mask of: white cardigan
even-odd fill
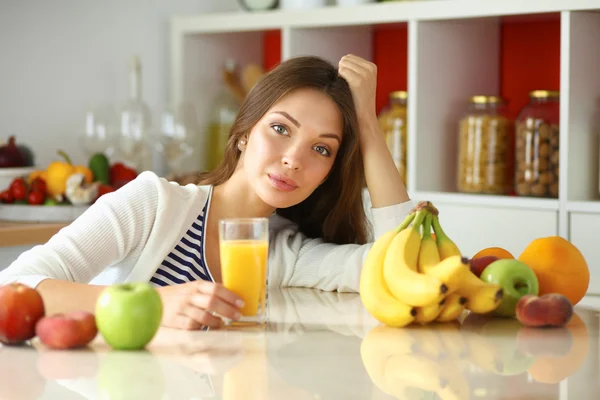
[[[116,191],[103,196],[77,219],[62,229],[45,244],[36,246],[20,255],[8,268],[0,272],[0,285],[17,281],[35,288],[43,279],[52,278],[74,282],[107,285],[125,282],[147,282],[163,260],[196,218],[206,202],[210,187],[191,184],[181,186],[146,170],[133,181]],[[329,291],[358,291],[361,267],[371,244],[359,245],[339,245],[326,243],[321,239],[309,239],[299,232],[295,223],[274,214],[269,219],[270,237],[268,282],[271,287],[309,287]],[[399,225],[413,207],[412,200],[398,205],[371,209],[373,225],[372,239]]]

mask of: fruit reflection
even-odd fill
[[[570,321],[563,329],[567,330],[572,337],[571,346],[565,352],[565,349],[560,349],[561,340],[556,340],[558,349],[557,353],[553,354],[542,353],[537,356],[533,365],[529,368],[528,372],[536,381],[544,383],[556,383],[561,381],[578,371],[583,364],[588,354],[589,348],[589,333],[585,323],[576,312]],[[529,330],[536,328],[527,328]],[[536,333],[540,334],[538,329]],[[534,340],[540,340],[539,337]]]
[[[404,328],[396,328],[380,325],[368,332],[361,344],[361,358],[368,375],[376,387],[385,393],[399,399],[420,399],[426,394],[443,399],[468,399],[472,396],[512,395],[511,385],[521,391],[547,393],[558,388],[545,383],[556,383],[569,377],[582,367],[589,349],[589,333],[583,320],[576,313],[564,328],[533,328],[524,326],[516,320],[469,313],[461,322],[424,325],[410,325]]]
[[[439,324],[432,324],[427,326],[413,325],[401,329],[380,325],[368,332],[361,344],[361,357],[367,373],[375,385],[382,391],[399,399],[420,399],[427,395],[436,395],[441,399],[469,399],[469,385],[463,373],[464,363],[457,356],[465,353],[464,343],[459,340],[448,349],[443,340],[449,341],[459,336],[459,323],[443,323],[444,333],[440,334],[435,330]],[[449,338],[441,339],[446,333]]]
[[[23,400],[36,399],[40,398],[45,389],[45,381],[36,368],[38,354],[34,349],[27,347],[16,347],[0,346],[0,399],[5,400]]]
[[[151,353],[142,351],[129,352],[121,351],[109,351],[101,356],[99,371],[97,379],[99,398],[109,400],[149,399],[162,398],[165,392],[165,376],[159,358]]]

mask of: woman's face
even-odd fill
[[[253,128],[249,136],[246,148],[242,155],[244,169],[250,185],[264,202],[276,208],[286,208],[302,202],[325,180],[333,165],[341,144],[343,128],[343,118],[337,105],[325,94],[313,89],[299,89],[290,93],[274,105]]]

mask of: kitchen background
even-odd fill
[[[83,162],[85,155],[77,140],[84,128],[86,110],[106,102],[117,107],[123,105],[128,95],[128,69],[132,55],[138,55],[142,64],[143,97],[150,107],[162,108],[168,97],[168,47],[169,17],[179,14],[202,13],[241,10],[236,0],[104,0],[100,2],[81,2],[69,0],[28,0],[22,1],[0,0],[0,141],[6,141],[9,135],[15,135],[17,142],[27,145],[34,152],[36,165],[45,166],[56,158],[56,150],[59,146],[76,161]],[[30,246],[5,248],[0,246],[0,268],[4,267],[21,252]]]

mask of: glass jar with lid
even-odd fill
[[[560,111],[559,107],[560,95],[558,91],[540,90],[530,91],[530,102],[523,108],[516,121],[516,134],[515,155],[516,159],[515,182],[517,195],[538,197],[557,198],[559,189],[559,133]]]
[[[514,137],[512,121],[506,116],[506,102],[498,96],[487,96],[479,95],[471,97],[467,112],[461,119],[459,123],[457,187],[460,192],[488,194],[506,194],[511,191],[512,185],[514,158]]]
[[[406,91],[392,91],[389,96],[389,104],[379,113],[379,120],[381,128],[389,150],[396,166],[405,185],[407,181],[406,173],[407,153],[407,98],[408,96]]]

